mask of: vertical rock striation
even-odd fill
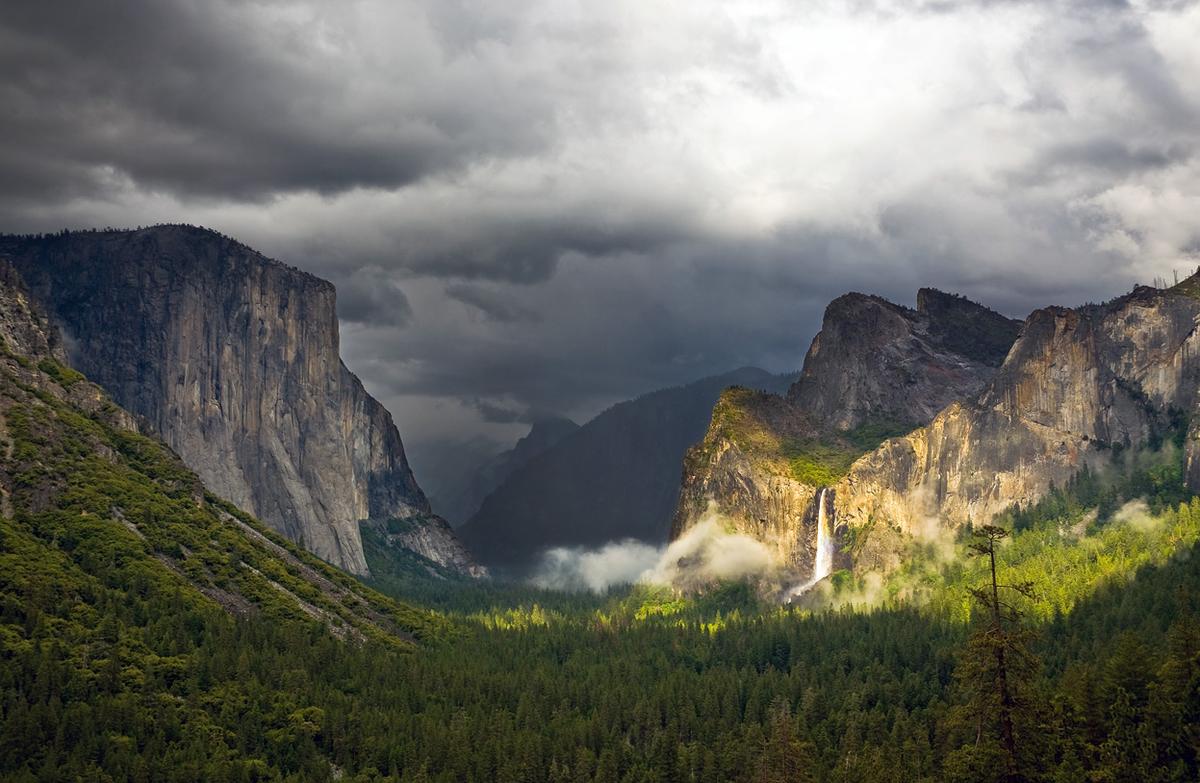
[[[0,345],[8,352],[35,360],[51,359],[65,365],[68,358],[60,335],[43,312],[32,304],[28,290],[20,275],[10,263],[0,258]]]
[[[137,231],[82,232],[39,238],[0,239],[0,255],[8,257],[66,334],[72,365],[109,391],[120,405],[142,418],[144,426],[167,442],[210,488],[330,562],[357,574],[367,573],[358,524],[363,519],[428,519],[431,507],[409,469],[400,437],[390,415],[340,361],[334,287],[330,283],[265,257],[235,241],[206,230],[183,226],[161,226]],[[470,559],[444,523],[432,519],[421,554],[461,570],[470,570]]]
[[[886,443],[857,462],[837,487],[840,519],[848,528],[861,530],[863,542],[913,534],[925,527],[954,528],[971,521],[985,522],[1014,503],[1030,503],[1045,494],[1053,482],[1061,485],[1086,464],[1103,464],[1115,450],[1146,448],[1192,420],[1184,441],[1188,483],[1200,489],[1200,437],[1195,424],[1200,386],[1200,302],[1196,297],[1200,284],[1195,277],[1169,290],[1142,287],[1109,303],[1073,309],[1051,307],[1033,312],[999,372],[977,396],[950,405],[925,427]],[[867,546],[868,568],[894,565],[884,547]]]

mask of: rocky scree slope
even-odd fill
[[[424,529],[400,543],[441,566],[472,574],[477,568],[446,524],[435,516],[410,471],[399,434],[389,414],[340,361],[334,287],[330,283],[267,258],[237,242],[207,230],[185,226],[162,226],[134,231],[87,231],[46,237],[0,237],[0,257],[9,259],[70,341],[72,363],[139,418],[145,431],[165,440],[215,493],[258,517],[320,557],[355,574],[367,574],[359,527],[360,520],[404,519]]]
[[[921,288],[915,310],[876,297],[851,292],[828,305],[821,328],[806,355],[801,376],[783,397],[736,387],[724,391],[714,408],[707,434],[685,457],[681,492],[672,525],[672,539],[680,536],[713,511],[722,514],[726,527],[768,544],[778,561],[806,575],[812,572],[817,532],[817,494],[822,488],[838,486],[828,508],[841,516],[843,479],[857,459],[891,437],[902,435],[929,422],[951,402],[977,395],[997,372],[1017,334],[1021,324],[957,295]],[[843,547],[836,560],[843,566],[847,559]]]
[[[208,492],[199,480],[165,445],[138,433],[134,417],[113,403],[104,391],[67,366],[62,340],[28,295],[12,267],[0,261],[0,595],[5,621],[0,627],[0,648],[18,652],[28,647],[27,634],[52,632],[59,645],[86,644],[104,615],[106,603],[128,590],[140,600],[175,600],[183,606],[306,624],[318,621],[339,637],[361,641],[370,638],[404,645],[418,637],[438,637],[448,631],[445,622],[431,613],[393,602],[281,538],[238,509]],[[126,669],[122,676],[155,676]]]

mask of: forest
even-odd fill
[[[1004,527],[962,532],[951,556],[913,553],[913,564],[864,602],[861,579],[841,573],[818,603],[794,607],[763,604],[748,585],[727,584],[695,597],[639,585],[602,594],[555,594],[515,585],[417,587],[415,575],[377,585],[410,600],[439,593],[437,621],[415,646],[368,635],[356,641],[339,638],[320,622],[263,613],[231,614],[193,591],[150,589],[141,560],[98,535],[65,536],[52,511],[0,520],[0,774],[5,780],[420,781],[922,781],[1180,781],[1196,779],[1200,733],[1200,502],[1182,493],[1178,458],[1168,455],[1101,476],[1086,472],[1033,507],[1015,509],[998,520]],[[993,530],[999,582],[1021,586],[997,627],[970,593],[987,582],[982,560],[967,555]],[[1009,652],[1007,704],[998,702],[991,657],[998,637]]]

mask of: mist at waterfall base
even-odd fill
[[[748,536],[729,532],[722,516],[711,508],[697,524],[677,539],[664,546],[656,546],[632,540],[612,542],[598,548],[554,548],[547,551],[530,581],[536,586],[553,590],[603,592],[613,587],[632,584],[662,585],[687,590],[697,589],[711,583],[760,577],[773,571],[776,563],[771,550],[760,542]]]

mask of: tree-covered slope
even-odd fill
[[[0,642],[0,688],[3,723],[0,777],[47,779],[253,779],[256,769],[300,767],[307,763],[302,739],[319,720],[302,693],[293,693],[280,681],[297,659],[339,647],[373,649],[378,655],[403,654],[418,640],[443,637],[450,627],[433,613],[399,604],[313,557],[215,496],[162,444],[136,433],[132,419],[98,388],[64,365],[60,341],[29,301],[12,269],[0,267]]]

